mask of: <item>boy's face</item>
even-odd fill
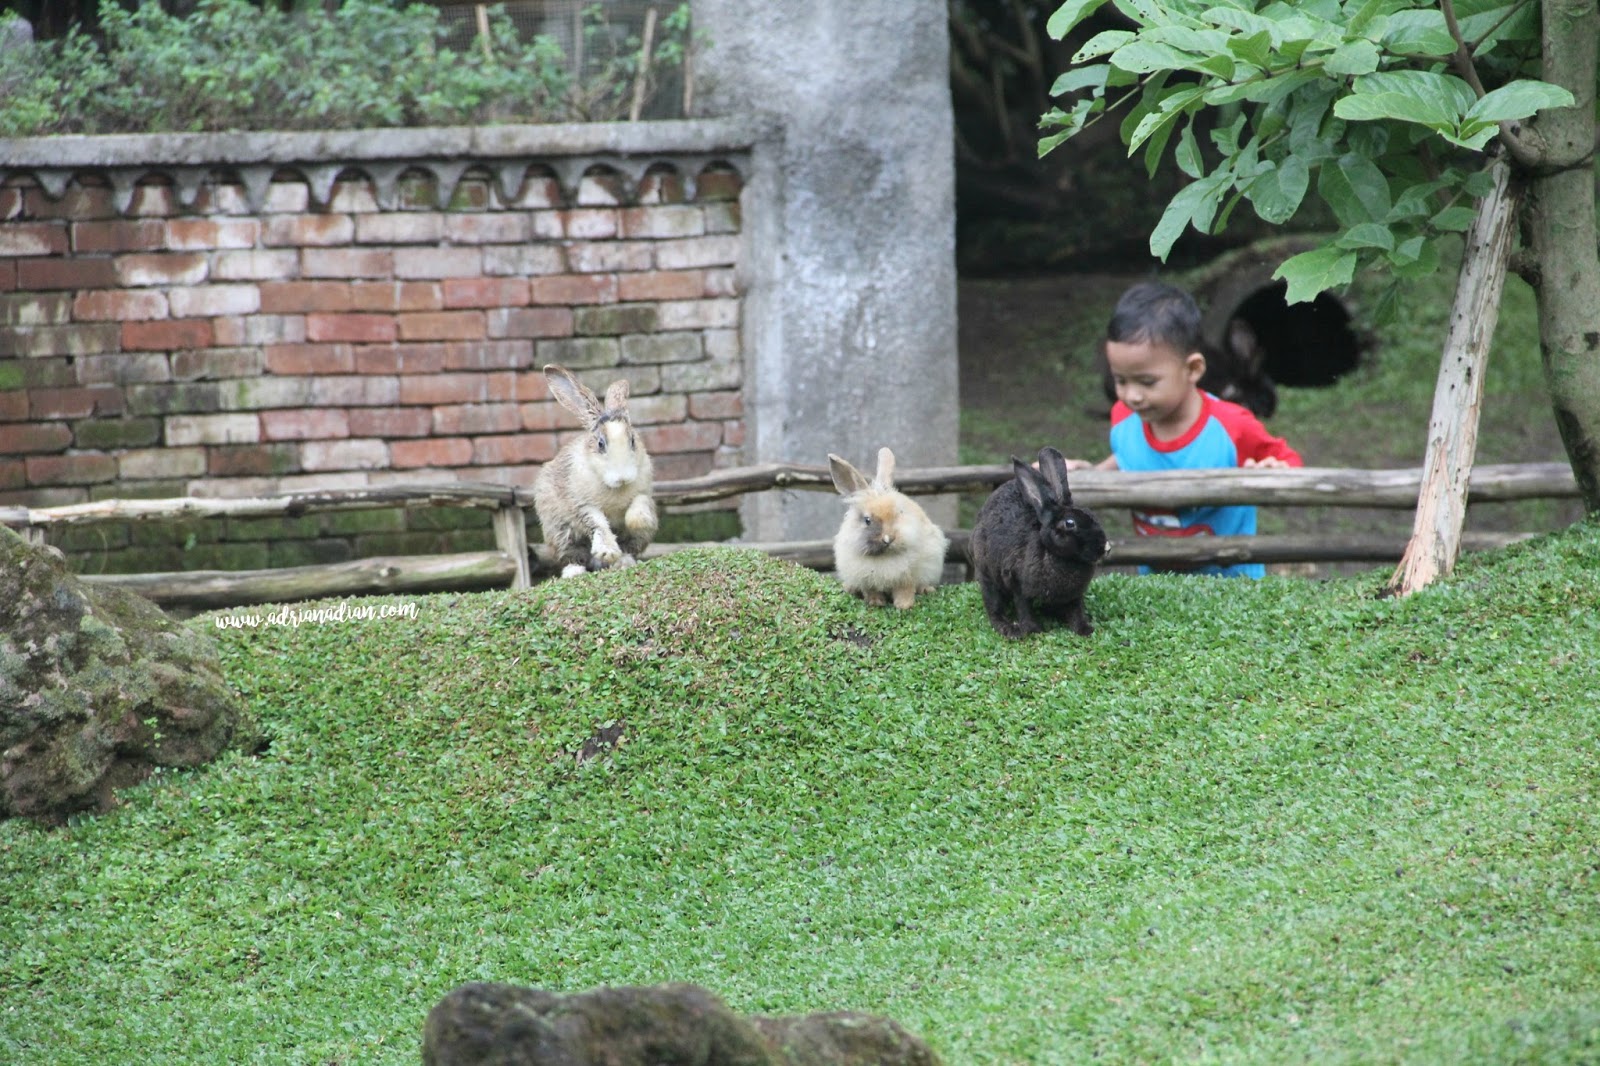
[[[1141,418],[1161,437],[1177,436],[1187,429],[1199,415],[1201,406],[1197,384],[1205,369],[1205,358],[1198,352],[1182,353],[1167,344],[1147,342],[1120,342],[1106,341],[1105,352],[1117,398]]]

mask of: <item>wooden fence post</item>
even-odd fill
[[[1467,503],[1468,485],[1474,460],[1488,355],[1498,318],[1513,233],[1518,196],[1511,185],[1508,166],[1503,161],[1493,164],[1494,187],[1478,204],[1477,214],[1468,234],[1433,403],[1421,486],[1412,535],[1400,564],[1389,583],[1389,590],[1404,597],[1452,570],[1458,556]]]
[[[533,586],[526,528],[526,515],[522,508],[513,504],[504,504],[494,511],[494,530],[497,547],[510,556],[515,568],[512,584],[512,589],[525,589]]]

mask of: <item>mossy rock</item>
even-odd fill
[[[88,585],[71,573],[55,549],[31,546],[11,530],[0,528],[0,819],[23,815],[53,824],[84,810],[104,811],[115,805],[115,791],[145,779],[156,767],[190,767],[209,762],[231,747],[254,748],[260,733],[222,677],[216,649],[201,631],[181,625],[139,596],[113,587]]]

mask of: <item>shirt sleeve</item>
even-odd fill
[[[1215,413],[1235,442],[1240,466],[1247,460],[1278,459],[1293,467],[1301,467],[1305,464],[1298,452],[1283,439],[1270,434],[1252,412],[1241,406],[1218,400]]]

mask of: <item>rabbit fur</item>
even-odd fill
[[[830,471],[834,485],[849,506],[833,544],[835,569],[847,592],[861,595],[868,605],[882,605],[890,601],[899,609],[911,608],[918,592],[930,592],[941,580],[947,548],[947,536],[913,500],[893,488],[895,458],[888,446],[879,449],[877,471],[871,480],[843,458],[829,453]]]
[[[1108,546],[1102,526],[1091,512],[1073,505],[1062,453],[1047,446],[1038,452],[1038,471],[1012,456],[1015,477],[996,488],[979,511],[969,543],[969,555],[980,587],[985,611],[993,627],[1006,638],[1020,639],[1044,629],[1034,611],[1061,620],[1077,634],[1089,637],[1094,630],[1084,605],[1085,592]]]
[[[585,433],[566,442],[540,471],[533,487],[535,509],[546,541],[554,553],[563,578],[602,568],[630,566],[650,543],[658,527],[658,513],[652,497],[653,475],[651,459],[630,421],[627,406],[630,385],[625,378],[610,382],[603,401],[565,369],[552,363],[543,369],[554,399],[579,419]]]

